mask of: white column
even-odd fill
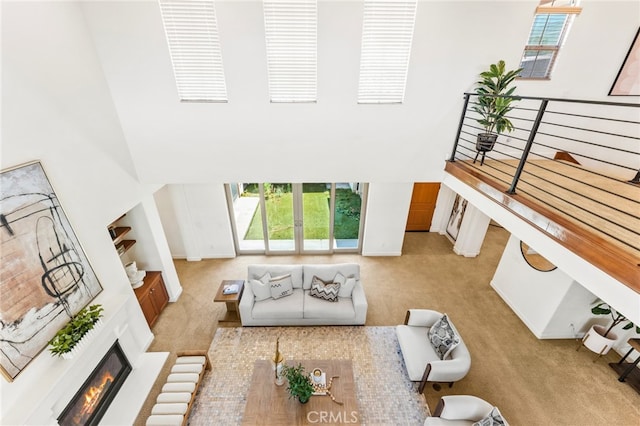
[[[442,235],[446,234],[446,230],[456,196],[455,192],[445,185],[441,185],[438,195],[431,226],[430,232],[437,232]]]
[[[156,206],[153,196],[149,195],[144,198],[136,209],[143,212],[148,225],[150,244],[145,244],[148,246],[154,246],[155,256],[149,255],[143,257],[147,259],[149,270],[158,270],[162,271],[164,282],[171,302],[176,301],[180,296],[182,289],[162,225],[159,213]]]
[[[474,257],[478,255],[485,237],[491,218],[480,211],[469,202],[466,208],[461,226],[455,243],[453,249],[455,253],[467,257]]]
[[[169,189],[175,214],[181,234],[187,261],[196,261],[203,260],[199,250],[200,244],[198,240],[198,234],[195,232],[193,220],[191,216],[189,205],[185,190],[185,185],[169,185]]]

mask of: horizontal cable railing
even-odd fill
[[[640,263],[640,104],[529,97],[524,96],[514,97],[513,108],[507,115],[513,126],[513,132],[500,134],[492,147],[480,146],[476,136],[486,131],[477,121],[480,115],[472,109],[478,102],[478,95],[466,92],[464,105],[454,146],[449,160],[490,181],[507,194],[524,198],[570,221],[583,230],[609,242]]]

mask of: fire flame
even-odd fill
[[[73,419],[76,424],[83,424],[86,419],[92,414],[96,405],[100,402],[103,391],[114,381],[114,377],[107,371],[102,377],[99,385],[90,387],[84,395],[85,401],[80,411]]]

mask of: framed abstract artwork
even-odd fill
[[[59,329],[101,292],[102,288],[65,214],[40,162],[33,162],[0,172],[0,371],[7,380],[13,381],[44,348]]]
[[[634,40],[620,69],[612,87],[609,92],[609,96],[640,96],[640,27],[635,36]]]

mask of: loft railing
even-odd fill
[[[510,133],[500,134],[492,150],[480,153],[476,146],[476,135],[485,131],[476,120],[480,116],[472,109],[477,103],[477,94],[465,93],[463,109],[455,142],[447,168],[460,170],[492,184],[507,196],[515,197],[543,214],[558,215],[560,222],[576,226],[583,233],[594,235],[593,244],[598,245],[603,240],[623,253],[636,268],[626,281],[638,280],[635,287],[640,291],[640,104],[516,96],[515,108],[507,114],[515,129]]]

